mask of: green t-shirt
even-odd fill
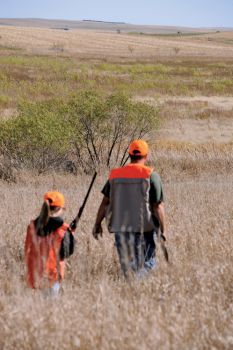
[[[158,173],[154,171],[153,171],[150,177],[150,190],[149,194],[150,204],[159,204],[159,203],[164,201],[164,197],[162,184],[161,179]],[[102,190],[103,191],[101,191],[104,196],[108,198],[110,197],[110,184],[109,180],[108,180]],[[153,220],[156,227],[159,227],[159,223],[157,218],[153,215]]]

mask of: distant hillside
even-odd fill
[[[57,20],[43,19],[27,18],[29,19],[12,19],[0,18],[0,25],[17,26],[25,27],[29,27],[50,28],[63,30],[82,29],[98,30],[103,31],[117,31],[134,33],[153,34],[170,34],[180,32],[184,33],[203,32],[220,31],[233,30],[232,28],[199,28],[168,26],[146,25],[139,25],[129,24],[122,22],[109,22],[93,20],[86,19],[82,21]]]

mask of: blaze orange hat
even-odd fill
[[[48,191],[50,192],[46,192],[44,196],[44,200],[48,200],[50,205],[51,206],[55,206],[59,207],[64,208],[65,202],[65,200],[63,194],[59,192],[55,191]]]
[[[129,155],[147,156],[146,155],[148,154],[149,148],[148,144],[144,141],[142,140],[135,140],[130,144],[129,149]]]

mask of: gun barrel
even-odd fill
[[[79,210],[77,215],[70,225],[71,229],[76,229],[76,227],[82,215],[83,211],[85,207],[89,196],[94,183],[97,175],[97,174],[96,170],[92,178],[92,180],[89,186],[87,193],[81,206]]]

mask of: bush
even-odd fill
[[[4,95],[0,95],[0,107],[6,107],[8,105],[9,101],[9,97],[8,97]]]
[[[60,115],[61,106],[58,101],[49,101],[51,102],[27,103],[21,104],[19,110],[19,116],[1,123],[0,137],[1,145],[1,153],[7,158],[11,160],[11,164],[16,168],[31,168],[35,169],[40,173],[46,170],[59,167],[65,161],[69,147],[69,131],[66,126],[65,119]]]
[[[121,165],[126,161],[128,144],[135,138],[143,138],[158,125],[157,111],[152,107],[140,102],[135,102],[123,94],[119,93],[108,96],[92,91],[84,91],[72,97],[69,101],[52,100],[46,102],[22,103],[19,108],[19,116],[5,121],[1,121],[0,130],[0,151],[3,156],[8,159],[15,168],[34,168],[40,173],[52,169],[63,169],[74,172],[78,167],[88,172],[101,166],[109,166]]]
[[[96,92],[85,91],[74,98],[69,104],[69,119],[72,125],[78,134],[74,139],[76,153],[76,157],[80,165],[87,171],[93,168],[103,165],[110,167],[123,164],[127,156],[127,149],[129,144],[133,139],[144,137],[158,125],[157,111],[152,107],[140,102],[134,102],[125,95],[120,93],[113,94],[107,97],[96,93]]]
[[[0,179],[9,182],[15,182],[16,180],[16,178],[13,170],[14,170],[9,161],[9,159],[3,157],[3,159],[0,159]]]

